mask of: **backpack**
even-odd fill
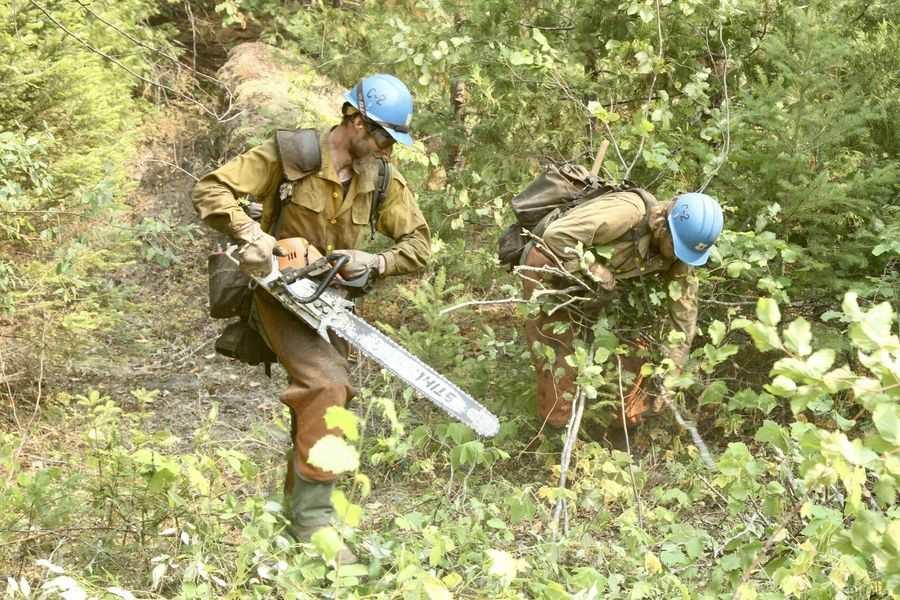
[[[655,200],[650,193],[626,181],[620,184],[605,181],[579,165],[567,163],[559,167],[551,166],[539,175],[523,190],[511,199],[511,207],[517,220],[500,234],[498,256],[500,263],[509,269],[522,263],[526,248],[532,239],[522,231],[526,230],[535,236],[541,237],[550,225],[573,208],[586,202],[614,192],[634,192],[641,197],[645,205],[645,215],[641,222],[620,238],[635,240],[649,231],[648,219],[651,206]]]

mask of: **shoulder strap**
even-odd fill
[[[280,202],[277,207],[278,215],[271,233],[277,239],[280,233],[282,210],[282,203],[290,201],[293,191],[293,183],[321,169],[321,151],[319,143],[319,132],[314,129],[301,129],[299,130],[278,130],[275,135],[276,147],[282,171],[282,181],[278,191]]]
[[[296,131],[284,130],[276,131],[275,138],[282,169],[283,179],[288,182],[293,182],[321,168],[321,153],[319,143],[319,132],[314,129],[301,129]]]
[[[624,190],[630,192],[637,194],[643,201],[645,208],[645,212],[643,217],[639,223],[635,226],[629,236],[632,239],[636,239],[644,235],[650,231],[649,224],[650,213],[652,208],[657,201],[654,196],[644,189],[635,187]]]
[[[369,242],[375,241],[375,229],[378,213],[387,193],[388,188],[390,184],[392,176],[391,168],[385,159],[379,157],[378,173],[375,188],[373,194],[371,209],[369,218],[370,232]]]

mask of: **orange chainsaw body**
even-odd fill
[[[277,242],[280,247],[287,251],[287,256],[282,257],[278,257],[278,267],[281,272],[288,268],[297,269],[303,268],[319,259],[323,256],[316,248],[303,238],[299,237],[281,239]]]

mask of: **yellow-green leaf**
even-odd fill
[[[429,600],[453,600],[453,596],[441,580],[430,576],[425,582],[423,586],[425,592]]]
[[[328,428],[339,428],[342,432],[349,440],[354,441],[359,439],[359,434],[358,427],[359,419],[357,415],[342,407],[336,406],[330,406],[325,413],[325,420]]]
[[[325,557],[326,561],[334,560],[342,545],[342,541],[337,531],[333,528],[329,527],[325,527],[320,529],[314,533],[311,538],[311,542],[318,551]]]
[[[331,499],[337,515],[341,522],[351,527],[356,527],[360,523],[362,512],[362,507],[349,501],[342,490],[334,490],[331,495]]]
[[[779,308],[776,302],[771,298],[764,297],[758,299],[757,306],[757,317],[762,323],[768,326],[773,327],[779,323],[781,319],[781,316]]]
[[[336,473],[348,472],[357,470],[359,466],[359,453],[342,438],[329,434],[319,440],[310,450],[308,462],[313,466]]]

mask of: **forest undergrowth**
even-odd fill
[[[577,2],[408,2],[281,5],[248,0],[176,4],[137,0],[83,3],[0,1],[0,47],[16,60],[0,71],[0,306],[0,572],[9,598],[629,598],[883,598],[900,596],[900,520],[896,501],[900,468],[900,344],[897,312],[898,240],[896,110],[900,36],[887,2],[630,2],[587,6]],[[287,379],[277,365],[272,377],[214,354],[212,343],[221,326],[206,315],[206,253],[215,240],[194,216],[189,195],[195,179],[231,156],[220,129],[229,107],[213,78],[228,46],[257,38],[308,60],[343,88],[374,69],[393,72],[409,83],[416,98],[417,147],[396,157],[433,229],[435,259],[424,273],[381,285],[360,303],[359,313],[485,403],[501,420],[500,434],[487,440],[449,419],[369,361],[353,356],[352,377],[359,396],[328,417],[345,435],[328,460],[346,474],[334,499],[342,521],[304,545],[285,535],[280,492],[290,420],[277,398]],[[708,445],[713,465],[668,412],[632,432],[633,456],[607,447],[602,434],[621,398],[616,357],[626,351],[629,331],[601,318],[571,359],[591,400],[562,488],[560,458],[567,430],[542,425],[534,413],[533,371],[521,331],[522,318],[538,308],[522,303],[517,280],[498,266],[493,249],[511,197],[548,161],[571,160],[589,166],[601,137],[614,143],[602,167],[611,178],[636,180],[660,197],[701,186],[726,206],[726,230],[702,279],[700,328],[688,368],[676,377],[658,357],[652,365]],[[364,558],[357,566],[331,562],[342,539]],[[464,105],[453,105],[446,91],[459,80],[467,84]],[[638,287],[621,293],[628,310],[644,311]],[[648,290],[654,306],[681,290],[658,285]]]

